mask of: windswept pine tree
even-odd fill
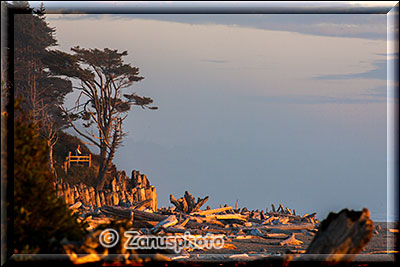
[[[121,145],[123,137],[127,134],[122,130],[122,124],[126,117],[132,105],[135,105],[150,109],[157,109],[157,107],[149,106],[154,101],[149,97],[143,97],[131,92],[124,92],[136,82],[142,81],[143,77],[139,75],[139,69],[123,62],[122,57],[127,55],[127,51],[120,52],[106,48],[104,50],[94,49],[85,49],[78,46],[71,49],[74,53],[73,55],[62,55],[56,51],[53,52],[55,58],[65,56],[65,58],[57,63],[52,70],[60,75],[64,75],[79,80],[80,86],[76,88],[81,92],[76,102],[76,106],[70,110],[63,109],[71,125],[82,137],[87,139],[91,144],[97,146],[100,152],[100,161],[96,189],[102,191],[106,178],[106,174],[109,170],[117,148]],[[76,118],[80,119],[84,128],[89,128],[86,130],[77,126],[74,122]],[[94,124],[96,133],[90,127]]]

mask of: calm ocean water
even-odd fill
[[[371,215],[370,216],[373,221],[382,222],[390,221],[391,222],[395,221],[399,221],[399,217],[394,215],[389,216],[389,219],[385,212],[381,212],[383,213],[371,213]]]
[[[387,217],[387,213],[385,212],[371,212],[370,215],[370,219],[371,217],[372,221],[379,222],[387,222],[385,221],[392,222],[399,221],[399,216],[397,215],[398,216],[393,215],[389,216],[389,218]],[[326,218],[326,216],[324,217],[318,216],[318,214],[317,213],[316,218],[320,221],[321,221]]]

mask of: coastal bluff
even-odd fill
[[[157,195],[155,186],[151,185],[145,174],[141,174],[138,170],[133,170],[130,177],[127,176],[125,171],[118,171],[110,183],[105,185],[103,190],[97,191],[94,187],[83,184],[85,183],[71,184],[65,182],[61,179],[56,179],[53,183],[55,187],[57,196],[63,198],[67,205],[72,205],[78,202],[80,202],[86,206],[94,209],[106,206],[134,207],[144,209],[146,208],[155,211],[157,210]]]

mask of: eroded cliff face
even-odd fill
[[[67,205],[71,205],[79,201],[85,205],[93,208],[93,209],[104,206],[113,206],[132,207],[141,202],[146,202],[140,207],[151,209],[156,212],[157,208],[157,199],[156,188],[151,185],[145,174],[140,174],[140,171],[133,170],[131,176],[132,177],[127,177],[125,171],[119,171],[116,176],[111,180],[110,184],[106,185],[103,190],[97,191],[94,187],[88,186],[82,183],[72,185],[65,182],[61,179],[54,182],[58,197],[62,197],[65,201]]]

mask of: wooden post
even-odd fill
[[[89,167],[91,167],[91,154],[89,154]]]
[[[67,164],[68,164],[66,160],[64,163],[64,170],[66,174],[67,172]]]
[[[68,163],[68,168],[70,168],[71,152],[69,152]]]

